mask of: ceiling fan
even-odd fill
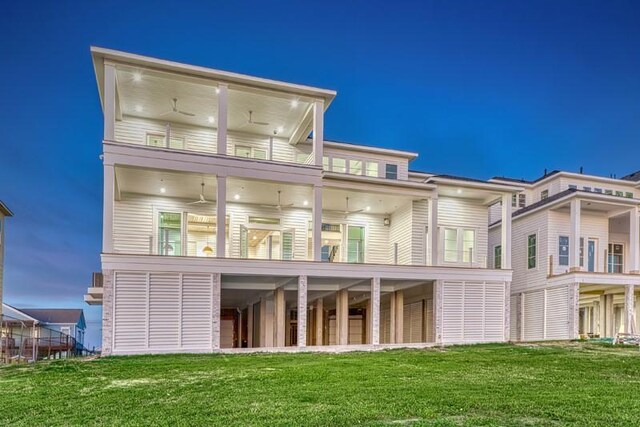
[[[177,104],[178,100],[177,98],[173,98],[171,104],[171,110],[160,115],[163,116],[172,113],[176,113],[192,117],[196,115],[195,114],[190,112],[183,111],[178,109]]]
[[[288,208],[294,206],[294,204],[293,203],[284,205],[281,204],[281,190],[278,190],[278,203],[275,205],[260,205],[263,207],[274,208],[280,211],[281,210],[284,208]]]
[[[252,117],[253,111],[251,110],[248,111],[249,114],[247,122],[246,121],[245,125],[248,124],[264,126],[268,126],[270,124],[267,122],[254,121]]]
[[[203,181],[201,184],[201,191],[199,196],[199,200],[197,200],[193,202],[188,203],[189,205],[200,204],[204,204],[213,203],[213,202],[206,200],[204,196],[204,187],[205,185]]]
[[[350,211],[349,208],[349,197],[346,197],[346,207],[344,211],[332,211],[344,214],[345,218],[349,215],[352,214],[359,213],[365,210],[363,209],[354,210]]]

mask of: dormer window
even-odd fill
[[[388,179],[398,179],[398,166],[395,164],[386,164],[385,174],[385,178]]]

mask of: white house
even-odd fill
[[[638,207],[640,203],[640,174],[636,173],[619,179],[559,171],[553,171],[534,181],[514,180],[506,178],[493,178],[492,182],[503,184],[511,183],[523,190],[511,199],[514,211],[512,220],[513,278],[511,289],[511,340],[573,339],[580,337],[612,337],[619,333],[635,333],[637,329],[636,295],[640,288],[640,236]],[[497,217],[503,207],[496,203],[490,211],[490,261],[494,267],[500,267],[500,262],[496,256],[501,250],[501,219]]]
[[[92,54],[104,118],[103,156],[104,203],[102,279],[96,277],[85,298],[88,303],[103,305],[103,354],[232,351],[237,348],[321,347],[344,348],[441,343],[499,342],[509,340],[510,250],[511,203],[505,203],[499,212],[506,226],[498,238],[502,242],[501,263],[497,270],[490,262],[488,207],[525,189],[510,182],[490,182],[410,171],[409,164],[418,154],[390,148],[377,148],[324,139],[324,113],[336,96],[335,91],[271,80],[94,47]]]
[[[4,263],[5,241],[5,219],[9,217],[13,216],[13,214],[5,204],[0,200],[0,320],[2,317],[2,305],[1,303],[3,299],[3,281]]]

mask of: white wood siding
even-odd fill
[[[548,218],[547,211],[542,211],[537,213],[531,214],[521,219],[515,219],[512,224],[512,267],[513,271],[512,288],[512,294],[535,289],[541,289],[546,286],[548,267],[548,245],[546,245],[548,233]],[[537,267],[533,269],[527,269],[527,237],[531,234],[537,234]]]
[[[397,264],[402,264],[404,265],[412,263],[412,239],[413,235],[412,224],[412,214],[413,206],[412,202],[408,202],[396,210],[391,216],[391,224],[389,228],[389,240],[390,250],[388,263],[395,264],[394,255],[394,247],[397,243],[398,251],[398,255]]]

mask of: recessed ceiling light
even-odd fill
[[[134,72],[133,75],[133,80],[136,82],[140,82],[142,78],[142,74],[139,72]]]
[[[257,237],[255,234],[252,238],[252,240],[256,240],[257,238]]]
[[[371,209],[370,205],[369,207],[368,205],[365,209],[366,211],[370,211]]]
[[[235,200],[239,200],[240,199],[240,195],[239,194],[235,194],[234,197]]]
[[[282,133],[284,129],[283,126],[278,126],[277,131],[278,133]]]
[[[219,94],[220,93],[220,89],[218,88],[216,88],[215,91],[216,94]]]
[[[165,192],[166,194],[166,189],[165,187],[161,187],[160,190],[160,192],[164,194]]]
[[[292,108],[296,108],[297,107],[299,102],[297,101],[299,100],[295,99],[291,101],[291,106]]]
[[[210,123],[214,123],[215,119],[213,116],[209,116],[208,118],[208,122]]]
[[[308,206],[308,201],[306,200],[303,201],[303,206]]]
[[[462,189],[457,189],[457,194],[461,194],[462,193]]]
[[[135,111],[137,112],[141,112],[143,111],[143,107],[140,105],[136,105],[135,107]]]

